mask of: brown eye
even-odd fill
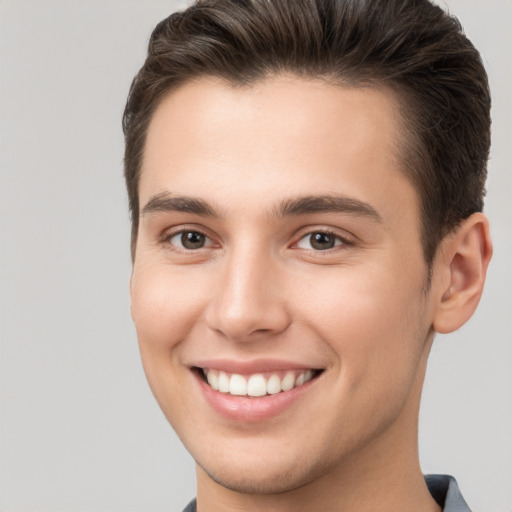
[[[329,249],[335,246],[336,241],[334,236],[328,233],[314,233],[310,235],[310,241],[311,247],[317,250],[324,250]]]
[[[197,249],[203,247],[205,244],[205,237],[202,233],[191,231],[181,233],[181,242],[184,248],[189,249]]]
[[[207,241],[207,237],[202,233],[195,231],[183,231],[176,234],[170,238],[170,243],[180,248],[187,250],[193,250],[200,249],[206,246]]]
[[[305,236],[298,242],[297,247],[304,249],[319,251],[327,250],[343,244],[344,242],[340,237],[332,233],[319,231],[311,233]]]

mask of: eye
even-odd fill
[[[190,250],[195,250],[203,248],[211,245],[211,240],[204,234],[198,231],[189,230],[185,230],[174,234],[168,240],[171,244],[179,249]]]
[[[298,248],[310,250],[321,251],[328,250],[346,243],[341,237],[332,233],[324,231],[316,231],[308,234],[299,240],[296,245]]]

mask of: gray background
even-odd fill
[[[4,512],[122,512],[177,511],[194,495],[193,463],[159,411],[144,378],[129,312],[128,283],[130,273],[128,216],[121,167],[123,148],[120,119],[131,78],[142,63],[151,27],[184,2],[155,0],[123,1],[4,0],[0,2],[0,137],[1,336],[0,509]],[[446,3],[459,17],[471,39],[481,51],[491,78],[494,100],[494,128],[487,211],[491,221],[496,250],[483,300],[475,317],[456,334],[438,338],[433,349],[422,408],[420,434],[421,457],[424,471],[454,473],[474,511],[512,512],[512,292],[511,180],[512,2],[508,0],[452,0]]]

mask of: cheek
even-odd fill
[[[166,351],[183,340],[198,321],[206,299],[198,288],[197,283],[188,281],[186,272],[179,273],[168,268],[159,268],[155,266],[149,269],[141,265],[134,269],[131,286],[131,303],[132,315],[140,344],[153,350]]]
[[[335,269],[331,276],[326,275],[324,283],[316,281],[315,286],[317,293],[311,293],[303,309],[304,316],[336,355],[336,361],[342,368],[346,386],[355,387],[362,382],[373,381],[386,386],[394,381],[410,377],[414,372],[423,346],[422,339],[428,332],[428,320],[424,314],[421,272],[412,272],[407,275],[403,272],[384,272],[380,269],[368,267],[363,274],[355,269]]]
[[[391,424],[400,415],[415,392],[425,345],[420,337],[423,330],[421,294],[421,286],[385,279],[380,281],[375,275],[350,282],[351,293],[339,294],[337,302],[333,296],[330,306],[326,303],[323,314],[325,319],[320,325],[321,335],[336,355],[336,363],[340,367],[333,373],[337,378],[333,381],[332,409],[337,411],[334,425],[345,424],[348,444],[357,442],[363,424],[365,432],[375,432]]]
[[[172,272],[170,268],[165,266],[151,265],[145,266],[140,264],[135,266],[131,283],[131,302],[132,316],[136,329],[143,368],[150,387],[156,399],[170,423],[173,424],[173,419],[182,415],[186,417],[193,416],[190,406],[185,397],[175,393],[169,394],[170,390],[175,390],[178,385],[177,380],[182,374],[183,370],[180,360],[181,342],[189,336],[191,331],[198,324],[204,301],[198,292],[198,288],[189,282],[184,272]]]

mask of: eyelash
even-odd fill
[[[166,244],[168,248],[174,252],[188,254],[196,252],[202,249],[208,249],[216,245],[212,238],[199,229],[188,228],[190,229],[181,229],[178,231],[169,232],[164,235],[162,239],[162,243]],[[297,248],[302,241],[314,235],[322,235],[334,238],[334,245],[325,249],[303,248],[301,249],[317,254],[330,253],[334,250],[338,250],[344,247],[355,245],[351,240],[328,229],[316,229],[303,232],[298,240],[291,245],[291,248]],[[181,235],[188,234],[196,234],[204,238],[207,244],[197,248],[193,249],[178,246],[174,243],[172,243],[172,239]]]

